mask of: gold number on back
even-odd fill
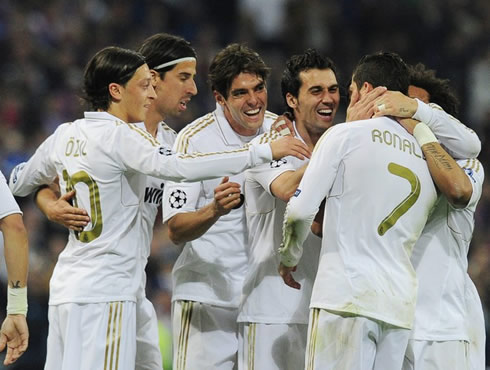
[[[391,213],[382,221],[378,227],[378,234],[382,236],[397,222],[399,218],[407,212],[414,204],[417,200],[420,194],[420,181],[416,174],[406,167],[391,162],[388,166],[388,171],[394,175],[404,178],[411,184],[411,191],[407,197],[393,209]]]
[[[70,177],[65,169],[63,172],[63,177],[66,183],[66,191],[68,192],[74,189],[75,185],[80,182],[86,184],[89,190],[90,210],[90,217],[93,228],[91,230],[79,232],[75,232],[75,236],[82,242],[87,243],[99,237],[102,232],[103,224],[99,191],[98,186],[94,179],[85,171],[80,171],[74,174]],[[77,199],[74,196],[74,206],[78,207]]]

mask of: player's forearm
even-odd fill
[[[210,229],[220,217],[216,210],[213,202],[197,210],[199,211],[178,214],[169,219],[168,223],[169,237],[176,245],[194,240],[200,237]]]
[[[288,171],[282,174],[276,179],[272,182],[271,187],[271,191],[274,196],[286,202],[293,196],[304,174],[307,164],[295,171]]]
[[[453,158],[460,159],[473,158],[477,157],[481,149],[481,142],[476,133],[458,120],[450,115],[440,108],[435,105],[429,105],[417,100],[418,106],[416,113],[413,116],[413,118],[427,124],[439,141],[448,151]]]
[[[4,253],[8,275],[9,287],[14,288],[21,288],[26,286],[28,269],[28,242],[27,233],[20,214],[12,214],[0,220],[0,230],[2,231],[4,239]]]
[[[461,168],[451,156],[442,148],[440,144],[436,142],[432,142],[422,146],[422,150],[426,159],[433,180],[441,193],[445,195],[448,200],[454,207],[461,208],[466,206],[471,198],[473,189],[469,179]]]
[[[48,219],[52,219],[50,212],[53,208],[53,204],[54,205],[58,199],[60,194],[53,189],[53,188],[48,186],[44,186],[37,191],[35,196],[35,200],[36,204],[41,211],[45,214]]]

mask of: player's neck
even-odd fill
[[[152,136],[156,137],[158,126],[159,123],[164,120],[164,117],[151,109],[147,112],[146,118],[144,123],[146,129]]]
[[[314,147],[319,138],[319,136],[314,135],[310,132],[307,129],[303,123],[295,121],[294,123],[295,125],[296,130],[310,150],[313,150]]]

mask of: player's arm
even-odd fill
[[[452,157],[457,159],[466,158],[475,158],[479,153],[481,149],[481,143],[475,132],[463,124],[458,120],[445,112],[442,108],[435,104],[427,104],[415,98],[411,98],[399,92],[392,91],[388,91],[374,102],[376,109],[375,117],[379,116],[386,115],[402,118],[412,118],[418,121],[424,122],[431,130]]]
[[[405,129],[415,137],[419,144],[426,159],[428,167],[434,182],[439,190],[455,208],[462,208],[466,207],[471,198],[473,190],[472,184],[464,171],[458,164],[444,149],[438,142],[437,139],[428,126],[413,119],[401,119],[399,121]]]
[[[169,148],[161,147],[146,131],[130,126],[129,130],[138,131],[138,135],[131,131],[123,130],[127,127],[122,128],[119,134],[123,137],[115,137],[118,142],[115,149],[123,167],[144,173],[152,176],[174,181],[199,181],[227,176],[240,173],[249,168],[290,155],[303,159],[310,156],[310,152],[307,146],[299,140],[289,136],[276,139],[280,136],[275,133],[266,137],[260,137],[255,139],[245,147],[235,150],[210,153],[193,152],[189,150],[184,153],[176,153]],[[127,151],[128,147],[134,148],[139,155],[135,156],[133,151]]]
[[[27,290],[26,286],[27,282],[28,264],[28,242],[27,233],[23,223],[21,213],[8,187],[5,179],[0,171],[0,231],[2,232],[4,241],[4,253],[8,275],[7,316],[2,324],[0,331],[0,351],[3,351],[7,345],[7,352],[4,363],[6,365],[10,364],[17,360],[27,348],[29,334],[26,320],[27,308]]]
[[[325,133],[316,145],[313,155],[306,169],[297,191],[288,203],[284,217],[283,238],[279,252],[281,262],[279,268],[279,272],[285,283],[294,288],[299,289],[300,285],[293,279],[292,274],[302,255],[303,251],[302,245],[310,230],[313,221],[321,203],[330,191],[332,185],[336,177],[337,172],[348,137],[344,133],[346,126],[337,126],[332,128]]]
[[[207,205],[195,211],[181,213],[177,213],[168,220],[168,225],[169,237],[173,243],[178,244],[194,240],[200,237],[212,227],[220,217],[227,214],[235,207],[239,205],[241,201],[240,196],[240,184],[233,182],[229,182],[229,178],[225,177],[219,185],[214,190],[214,200]]]
[[[307,166],[306,164],[294,171],[287,171],[278,176],[270,185],[271,194],[285,202],[288,202],[295,192],[303,176]]]
[[[82,231],[85,226],[87,226],[90,220],[86,210],[71,206],[71,200],[75,195],[75,189],[63,195],[60,194],[59,187],[55,182],[54,184],[41,186],[35,193],[34,199],[38,207],[46,216],[50,221],[55,222],[69,229],[76,231]]]

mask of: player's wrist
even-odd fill
[[[415,127],[413,131],[413,135],[417,141],[420,146],[421,147],[426,144],[431,143],[438,142],[436,137],[428,126],[422,122],[419,122]]]
[[[13,315],[20,314],[26,316],[28,307],[27,298],[27,287],[19,288],[14,288],[8,287],[7,296],[7,315]]]

